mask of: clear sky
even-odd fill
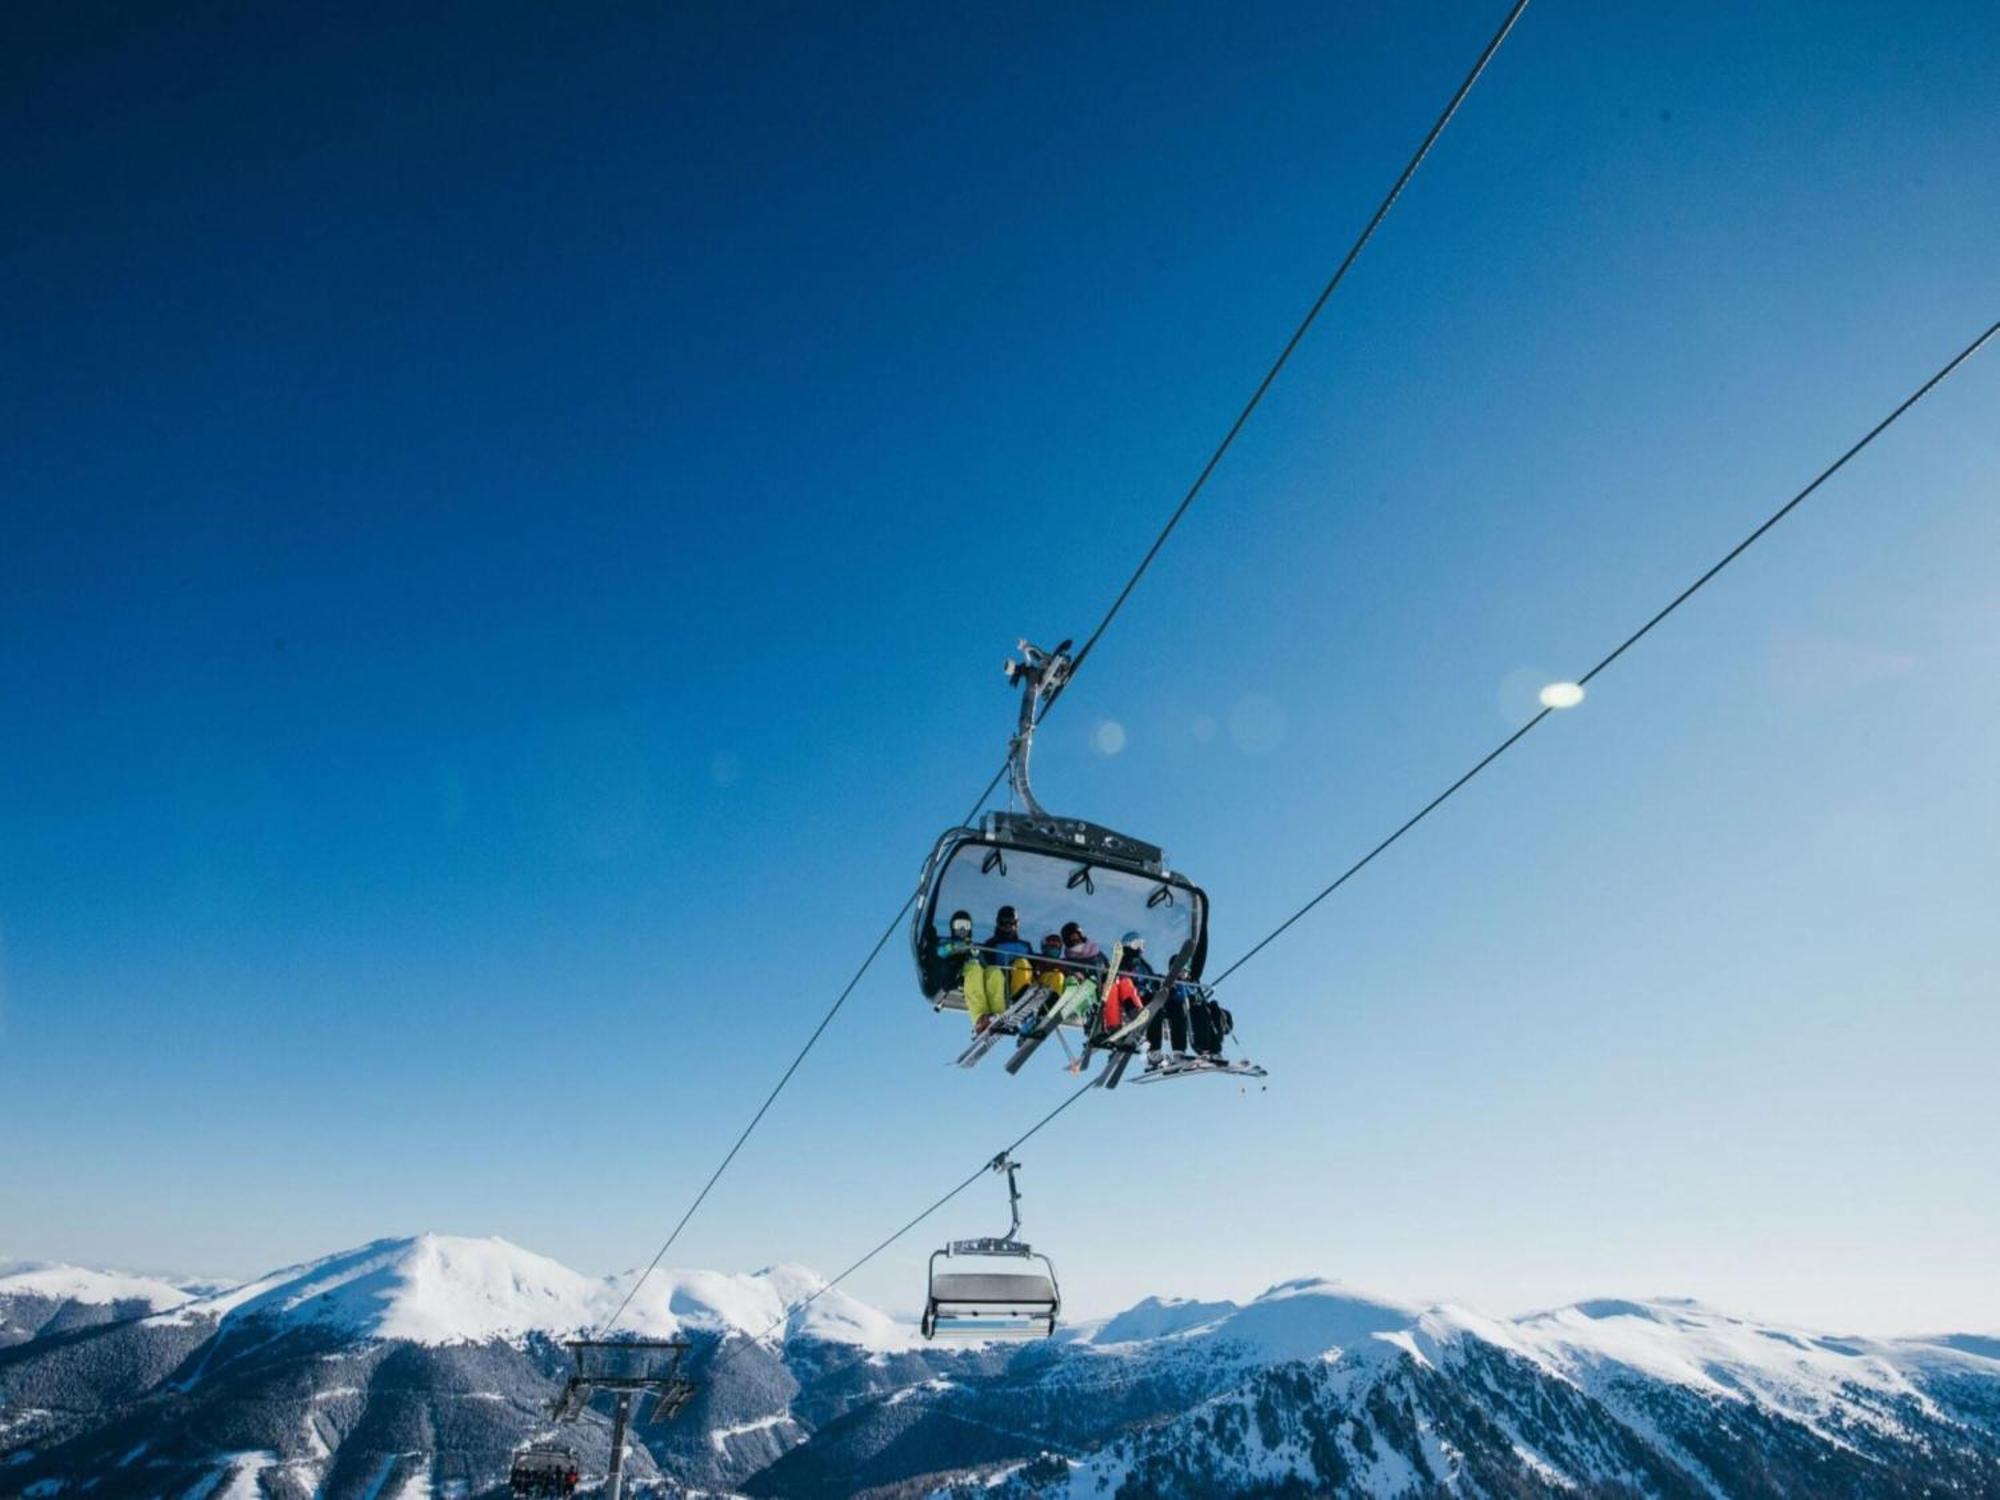
[[[1187,6],[630,7],[9,9],[0,59],[1,222],[0,1253],[243,1274],[394,1232],[497,1233],[592,1272],[643,1262],[910,887],[926,849],[999,762],[1014,706],[997,669],[1012,641],[1088,630],[1494,24],[1498,3]],[[1679,1293],[1840,1329],[2000,1328],[1995,889],[2000,873],[2000,355],[1989,351],[1505,762],[1230,982],[1242,1041],[1273,1070],[1267,1093],[1200,1082],[1086,1098],[1026,1152],[1028,1225],[1085,1313],[1161,1290],[1242,1295],[1299,1273],[1510,1312],[1589,1295]],[[1985,3],[1642,7],[1539,0],[1048,726],[1036,765],[1045,802],[1156,840],[1211,892],[1223,964],[1507,732],[1540,682],[1580,672],[2000,313],[2000,11]],[[899,936],[672,1256],[681,1265],[845,1264],[1062,1097],[1059,1069],[950,1071],[963,1024],[921,1004]],[[878,1303],[911,1307],[930,1240],[1000,1228],[998,1185],[961,1201],[852,1284]]]

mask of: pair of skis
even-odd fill
[[[1176,955],[1167,972],[1159,981],[1152,997],[1130,1020],[1093,1044],[1087,1043],[1084,1050],[1085,1061],[1093,1046],[1111,1053],[1098,1080],[1100,1088],[1116,1089],[1138,1050],[1137,1036],[1147,1028],[1175,994],[1186,971],[1186,956],[1184,952]]]
[[[1163,1061],[1158,1067],[1149,1067],[1133,1080],[1136,1086],[1176,1078],[1203,1075],[1216,1075],[1249,1078],[1265,1078],[1268,1070],[1245,1059],[1233,1061],[1222,1057],[1198,1055],[1182,1061]]]
[[[1030,984],[1003,1013],[992,1019],[984,1030],[977,1033],[956,1060],[956,1066],[969,1069],[977,1065],[1003,1036],[1020,1035],[1033,1026],[1040,1006],[1054,997],[1050,990],[1039,984]]]
[[[1010,1074],[1017,1074],[1027,1061],[1051,1034],[1058,1034],[1074,1005],[1060,1000],[1034,1027],[1024,1033],[1014,1055],[1004,1065]],[[1118,976],[1124,957],[1124,944],[1114,944],[1109,968],[1098,982],[1098,996],[1100,1003],[1109,993]],[[1080,1071],[1090,1052],[1092,1046],[1086,1041],[1081,1059],[1074,1059],[1070,1065],[1072,1071]]]
[[[1009,1074],[1017,1074],[1051,1034],[1060,1038],[1062,1024],[1076,1017],[1077,1005],[1040,984],[1030,984],[1013,1003],[967,1046],[957,1059],[957,1066],[969,1069],[977,1065],[1004,1036],[1017,1036],[1017,1045],[1005,1065]],[[1071,1058],[1070,1071],[1082,1072],[1094,1051],[1110,1053],[1097,1083],[1105,1089],[1118,1088],[1139,1048],[1138,1036],[1147,1029],[1175,994],[1186,973],[1186,957],[1179,954],[1158,982],[1153,995],[1129,1020],[1104,1036],[1085,1040],[1080,1056]],[[1135,1082],[1142,1084],[1201,1074],[1263,1078],[1267,1070],[1246,1060],[1233,1062],[1219,1057],[1195,1057],[1145,1069]],[[1101,1004],[1118,981],[1126,953],[1123,944],[1115,945],[1110,964],[1098,984],[1098,1000]]]

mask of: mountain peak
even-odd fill
[[[159,1316],[180,1323],[196,1318],[279,1320],[322,1328],[360,1339],[395,1339],[430,1345],[475,1343],[539,1333],[560,1338],[598,1328],[619,1309],[619,1331],[641,1337],[670,1337],[687,1330],[750,1336],[810,1337],[880,1350],[907,1346],[912,1334],[893,1319],[841,1293],[810,1268],[785,1262],[752,1274],[662,1269],[646,1277],[638,1295],[625,1302],[640,1273],[595,1279],[498,1237],[475,1238],[429,1232],[385,1239],[279,1270],[221,1294],[185,1301]]]
[[[0,1298],[26,1297],[91,1305],[141,1303],[157,1312],[187,1302],[194,1293],[166,1278],[48,1261],[0,1261]]]

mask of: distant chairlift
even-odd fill
[[[953,1241],[930,1256],[927,1303],[920,1323],[923,1338],[1028,1339],[1051,1336],[1056,1328],[1061,1304],[1053,1262],[1017,1238],[1021,1226],[1016,1162],[1004,1151],[989,1166],[1007,1176],[1011,1221],[1007,1236]],[[949,1263],[964,1259],[1006,1261],[1022,1264],[1039,1260],[1042,1271],[939,1270],[940,1258]]]
[[[613,1426],[603,1500],[621,1500],[628,1433],[635,1402],[646,1395],[655,1398],[645,1420],[651,1424],[672,1420],[697,1392],[696,1383],[680,1374],[681,1363],[692,1347],[684,1338],[652,1339],[634,1337],[577,1339],[565,1342],[573,1360],[573,1369],[551,1412],[557,1422],[576,1421],[599,1392],[613,1396]]]
[[[564,1444],[544,1441],[532,1443],[514,1453],[509,1474],[509,1487],[512,1500],[566,1500],[574,1494],[581,1477],[579,1458],[575,1450]]]

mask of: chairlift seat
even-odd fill
[[[1042,1274],[1014,1273],[953,1272],[935,1276],[932,1286],[932,1302],[942,1304],[977,1304],[983,1307],[1022,1307],[1048,1309],[1058,1300],[1052,1279]]]

